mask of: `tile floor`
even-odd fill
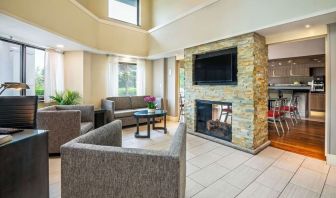
[[[311,197],[336,198],[336,167],[329,166],[323,161],[296,154],[271,147],[269,147],[255,156],[188,134],[187,137],[187,160],[186,197],[205,198],[229,197],[268,198],[277,197],[306,198]],[[123,147],[127,147],[153,149],[168,149],[170,141],[178,124],[173,122],[168,122],[168,134],[165,135],[159,131],[152,131],[151,135],[151,139],[135,139],[133,133],[135,128],[127,128],[123,130]],[[49,168],[50,182],[50,198],[60,197],[60,157],[50,158]],[[146,131],[146,126],[142,126],[141,130]]]

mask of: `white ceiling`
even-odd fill
[[[276,59],[283,58],[296,57],[314,55],[325,54],[325,38],[316,38],[318,39],[314,39],[299,41],[284,43],[275,44],[269,45],[268,50],[268,55],[269,59]]]
[[[112,54],[109,52],[103,51],[92,48],[81,44],[57,34],[49,32],[41,28],[29,24],[8,16],[0,13],[0,36],[5,37],[46,48],[56,48],[56,45],[60,44],[64,45],[63,51],[83,50],[101,54]],[[294,53],[301,53],[305,55],[310,54],[320,54],[322,47],[324,50],[324,42],[321,40],[312,41],[304,44],[286,43],[282,44],[270,45],[269,57],[272,58],[287,56],[300,55]],[[274,25],[274,27],[265,27],[262,29],[257,31],[260,35],[268,36],[285,32],[289,30],[302,29],[306,23],[315,26],[335,22],[336,18],[336,11],[325,15],[321,15],[317,17],[301,20],[283,25]],[[165,54],[161,54],[157,56],[149,57],[147,58],[153,59],[178,55],[183,55],[183,49],[173,51]]]

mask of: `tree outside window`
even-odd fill
[[[121,96],[135,96],[136,94],[136,85],[137,65],[132,63],[119,63],[119,69],[118,80],[119,84],[118,95]]]

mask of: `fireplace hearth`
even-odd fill
[[[232,140],[232,103],[226,102],[216,101],[200,100],[196,100],[196,132],[205,134],[214,137],[231,142]]]

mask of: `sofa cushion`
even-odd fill
[[[115,110],[121,110],[130,109],[132,108],[131,103],[131,98],[127,96],[128,97],[110,97],[106,99],[109,100],[116,102],[115,103]]]
[[[132,109],[143,108],[145,108],[147,105],[145,101],[144,102],[144,97],[146,96],[133,96],[132,95],[131,100]]]
[[[140,108],[138,109],[133,109],[119,110],[114,112],[115,118],[122,118],[129,117],[133,117],[133,114],[138,111],[145,110],[148,108]]]
[[[93,122],[81,122],[80,126],[81,130],[80,128],[80,134],[82,135],[94,129],[94,125]]]

